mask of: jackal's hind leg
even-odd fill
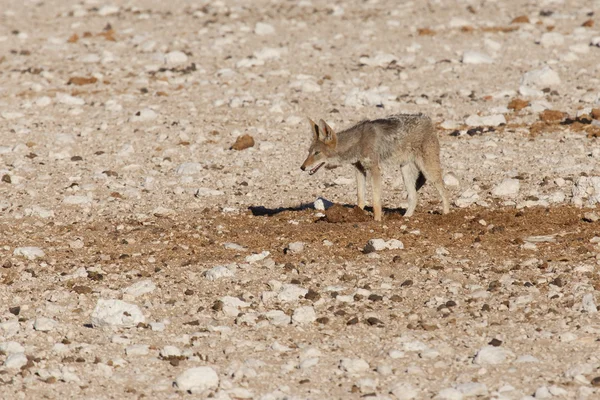
[[[354,164],[356,170],[357,192],[357,204],[359,208],[364,209],[366,204],[365,200],[366,192],[366,171],[360,163]]]
[[[404,216],[408,217],[412,216],[416,208],[418,196],[417,193],[417,181],[420,175],[420,171],[414,163],[408,163],[401,168],[401,169],[405,187],[407,192],[408,198],[408,206]]]

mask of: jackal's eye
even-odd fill
[[[315,151],[314,154],[314,156],[316,156],[320,154],[320,151]]]

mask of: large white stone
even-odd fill
[[[30,260],[33,260],[37,258],[44,257],[45,255],[44,251],[41,248],[37,247],[19,247],[14,249],[13,254],[13,255],[18,256],[22,256]]]
[[[0,352],[2,352],[6,355],[9,355],[17,353],[24,353],[25,351],[24,347],[19,343],[13,341],[10,341],[6,342],[0,343]]]
[[[390,390],[390,393],[394,395],[398,400],[410,400],[414,399],[418,397],[419,393],[418,389],[413,386],[412,384],[404,382],[401,382],[394,384]]]
[[[314,308],[311,306],[303,306],[294,310],[292,317],[292,322],[299,325],[312,323],[317,319],[316,314]]]
[[[339,368],[344,371],[350,374],[358,374],[362,372],[366,371],[370,368],[368,363],[362,359],[355,359],[345,358],[340,361]]]
[[[463,52],[462,61],[463,64],[490,64],[494,62],[492,58],[486,54],[477,51],[470,50]]]
[[[517,179],[506,179],[503,181],[492,190],[492,194],[497,197],[513,197],[517,195],[520,189],[520,181]]]
[[[474,359],[474,363],[480,365],[494,365],[501,364],[507,361],[508,358],[513,356],[513,353],[510,351],[501,347],[495,347],[490,345],[484,347],[480,349]]]
[[[17,370],[26,365],[28,361],[26,356],[25,353],[14,353],[9,355],[6,359],[4,363],[4,367],[8,369],[15,370]]]
[[[99,299],[95,308],[91,315],[91,323],[93,327],[103,327],[107,326],[120,327],[135,327],[137,324],[145,322],[145,318],[139,307],[133,304],[127,303],[123,301],[114,299],[107,300],[103,299]]]
[[[464,397],[462,393],[457,389],[453,388],[445,388],[447,389],[443,389],[433,398],[436,400],[462,400]]]
[[[233,277],[235,274],[234,270],[231,269],[225,266],[217,266],[207,270],[204,274],[205,278],[211,281],[213,281],[222,278],[229,277]]]
[[[167,53],[165,56],[165,63],[169,65],[177,65],[186,63],[188,60],[188,58],[186,54],[180,51],[174,51]]]
[[[142,280],[135,283],[128,287],[123,290],[123,293],[133,297],[141,296],[145,294],[150,293],[156,289],[156,285],[149,279],[145,279],[147,280]]]
[[[254,31],[257,35],[266,36],[266,35],[270,35],[275,33],[275,29],[272,25],[265,23],[261,22],[257,22],[255,26]]]
[[[592,314],[597,313],[597,308],[594,297],[593,293],[588,293],[583,296],[582,301],[582,309],[586,312]]]
[[[304,288],[297,285],[291,284],[286,284],[282,286],[282,287],[277,297],[279,301],[284,302],[295,302],[304,297],[308,291],[308,290]]]
[[[558,74],[548,66],[544,66],[543,68],[530,71],[524,74],[521,81],[521,85],[541,89],[547,87],[556,86],[560,84],[561,80]]]
[[[543,34],[542,35],[540,39],[540,43],[544,48],[558,47],[563,45],[565,41],[564,35],[560,33],[556,32],[547,32]]]
[[[187,163],[183,163],[177,168],[176,173],[180,175],[191,175],[196,174],[202,170],[203,170],[203,168],[202,164],[195,162],[185,162]]]
[[[34,320],[33,328],[37,331],[47,332],[53,330],[58,324],[58,322],[52,319],[43,317],[39,317]]]
[[[189,391],[192,393],[201,393],[206,390],[218,388],[219,382],[219,378],[216,372],[213,368],[206,366],[202,366],[200,367],[190,368],[178,376],[175,381],[175,385],[182,391]]]

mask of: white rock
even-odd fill
[[[238,316],[240,308],[248,308],[251,304],[244,301],[236,297],[229,296],[225,296],[220,299],[223,304],[223,308],[222,310],[226,315],[231,316]]]
[[[145,294],[153,292],[156,288],[156,285],[149,279],[145,279],[147,280],[142,280],[135,283],[128,287],[123,290],[123,293],[133,297],[134,298],[141,296]]]
[[[461,184],[460,183],[458,179],[454,173],[450,172],[445,174],[444,174],[443,178],[444,182],[445,185],[449,187],[457,187]]]
[[[513,353],[510,351],[501,347],[485,346],[479,350],[477,354],[474,359],[474,363],[480,365],[494,365],[501,364],[507,361],[508,357],[513,357]]]
[[[389,239],[386,245],[388,249],[393,250],[400,249],[404,249],[403,241],[402,243],[400,240],[394,239]]]
[[[91,198],[87,196],[72,195],[70,196],[66,196],[63,200],[63,204],[73,205],[86,206],[91,204],[92,203],[92,199]]]
[[[188,60],[188,58],[186,54],[180,51],[174,51],[167,53],[165,56],[165,63],[169,65],[177,65],[186,63]]]
[[[227,267],[223,266],[217,266],[208,270],[204,273],[204,277],[209,280],[212,281],[222,278],[227,277],[233,277],[235,274],[235,272]]]
[[[520,188],[520,181],[517,179],[506,179],[503,181],[492,190],[492,195],[499,197],[512,197],[516,196],[519,192]]]
[[[149,353],[149,345],[141,344],[134,344],[136,345],[131,345],[125,348],[125,353],[129,356],[141,356],[148,355]]]
[[[460,391],[454,388],[447,388],[440,391],[439,391],[437,395],[433,398],[436,400],[462,400],[464,396],[463,395]]]
[[[456,389],[460,391],[464,396],[471,397],[488,396],[488,391],[487,387],[484,383],[474,382],[469,382],[461,384],[456,386]]]
[[[447,130],[454,130],[459,128],[461,124],[457,121],[453,120],[446,120],[441,123],[440,127]]]
[[[313,357],[315,358],[307,358],[300,362],[299,366],[297,367],[300,369],[307,369],[317,365],[319,362],[319,358],[317,357]]]
[[[93,327],[103,327],[108,326],[129,328],[130,327],[135,327],[137,324],[145,322],[145,317],[137,305],[132,304],[119,300],[113,299],[107,300],[103,299],[99,299],[95,308],[91,315],[91,323]]]
[[[165,330],[165,323],[161,322],[150,322],[149,325],[152,331],[159,332],[161,332]]]
[[[30,260],[33,260],[37,258],[44,257],[45,255],[44,251],[41,248],[37,247],[19,247],[14,249],[13,254],[13,255],[18,256],[22,256]]]
[[[27,364],[28,360],[25,354],[26,353],[15,353],[8,355],[4,363],[4,367],[8,369],[14,370],[18,370],[20,369]]]
[[[600,36],[596,36],[591,39],[590,44],[592,46],[600,47]]]
[[[206,366],[202,366],[189,369],[185,371],[176,378],[175,384],[181,391],[189,391],[192,393],[200,393],[210,389],[216,389],[219,384],[219,378],[216,372],[213,368]]]
[[[175,346],[167,345],[162,348],[159,353],[162,358],[176,357],[180,357],[182,354],[181,350],[177,347]]]
[[[45,107],[51,104],[52,103],[52,99],[50,97],[46,96],[44,96],[37,98],[35,101],[36,106],[41,107]]]
[[[272,325],[279,326],[289,325],[291,322],[291,317],[280,310],[272,310],[265,313],[265,316],[267,319]]]
[[[485,126],[498,126],[504,124],[506,124],[506,120],[503,114],[496,114],[482,117],[478,115],[474,114],[468,117],[465,121],[465,124],[472,127]]]
[[[9,355],[19,353],[24,353],[25,349],[20,343],[12,341],[7,341],[9,342],[4,342],[0,343],[0,352],[4,353],[5,355]]]
[[[490,64],[494,62],[492,58],[486,54],[471,50],[463,52],[462,61],[463,64]]]
[[[34,321],[33,328],[37,331],[47,332],[53,330],[58,324],[58,322],[52,319],[43,317],[39,317]]]
[[[18,119],[23,117],[24,115],[24,114],[17,112],[9,112],[5,111],[1,113],[0,112],[0,116],[5,119],[8,120]]]
[[[397,61],[398,59],[397,57],[391,54],[379,52],[373,57],[364,56],[359,59],[360,63],[366,65],[370,66],[383,67],[387,67],[393,62]]]
[[[565,40],[564,36],[560,33],[556,32],[545,32],[541,37],[539,42],[544,48],[557,47],[564,45]]]
[[[118,6],[112,5],[104,5],[98,10],[98,14],[101,16],[106,16],[115,14],[119,12],[120,8]]]
[[[69,105],[84,105],[86,101],[78,97],[75,97],[65,93],[57,93],[56,96],[57,101],[62,104]]]
[[[262,251],[261,253],[255,254],[250,255],[245,257],[245,261],[250,264],[258,262],[263,260],[270,256],[270,252],[268,251]]]
[[[553,385],[548,388],[548,389],[551,395],[561,398],[567,398],[568,392],[568,391],[558,386],[554,385]]]
[[[548,399],[553,397],[549,390],[546,386],[542,386],[538,388],[537,388],[535,392],[535,399]]]
[[[405,353],[402,351],[393,349],[388,352],[389,357],[393,359],[398,359],[403,358],[405,357]]]
[[[275,28],[271,25],[266,23],[260,22],[259,22],[255,24],[254,33],[261,36],[270,35],[275,33]]]
[[[304,250],[305,243],[301,242],[291,242],[287,247],[288,252],[292,253],[293,254],[297,254],[303,252]]]
[[[182,164],[177,168],[176,173],[179,175],[193,175],[203,170],[203,168],[202,164],[195,162],[187,162]]]
[[[315,321],[317,317],[314,308],[311,306],[302,306],[295,309],[292,317],[292,322],[299,325],[307,324],[311,323]]]
[[[322,198],[318,198],[318,199],[314,201],[313,205],[315,209],[315,210],[319,210],[322,211],[327,209],[333,205],[334,203]]]
[[[419,395],[419,390],[409,383],[403,382],[399,382],[394,384],[390,390],[390,393],[394,395],[398,400],[411,400],[417,398]]]
[[[542,89],[546,87],[556,86],[560,84],[561,82],[559,75],[548,66],[544,66],[543,68],[535,70],[530,71],[524,74],[521,81],[521,85],[534,88]]]
[[[224,192],[219,190],[203,187],[197,189],[194,193],[195,197],[202,197],[219,196],[224,195]]]
[[[539,359],[531,355],[525,355],[518,357],[515,361],[515,363],[539,363]]]
[[[308,292],[308,290],[304,288],[294,284],[284,284],[279,292],[277,296],[278,300],[282,302],[297,302],[300,298],[304,298],[304,297]]]
[[[19,333],[20,329],[20,325],[18,321],[14,320],[12,321],[8,321],[0,323],[0,333],[4,338],[8,338],[14,336]]]
[[[223,244],[224,248],[228,250],[242,251],[246,251],[246,248],[236,243],[231,242],[227,242]]]
[[[582,309],[586,312],[592,314],[597,313],[597,308],[594,297],[593,293],[586,293],[582,298]]]
[[[358,374],[362,372],[367,371],[370,367],[366,361],[362,359],[355,359],[345,358],[340,361],[339,368],[344,371],[350,374]]]
[[[265,61],[266,60],[272,60],[281,58],[281,55],[285,50],[281,48],[275,48],[267,47],[253,53],[253,54],[256,59]]]
[[[364,252],[367,253],[375,251],[379,251],[383,250],[387,248],[387,243],[385,240],[377,238],[378,239],[370,239],[364,249]]]
[[[132,122],[144,122],[151,121],[157,118],[157,113],[153,110],[149,108],[145,108],[137,112],[132,116],[130,117],[129,121]]]

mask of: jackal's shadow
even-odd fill
[[[283,212],[298,212],[306,210],[315,210],[314,203],[303,203],[298,206],[286,207],[269,208],[264,206],[251,206],[248,208],[252,213],[253,216],[271,216],[276,215]],[[383,210],[385,214],[392,214],[401,216],[405,214],[406,210],[405,208],[392,208],[384,207]],[[341,204],[343,207],[351,209],[357,206],[355,204]],[[374,209],[370,206],[366,206],[364,210],[372,213]]]

